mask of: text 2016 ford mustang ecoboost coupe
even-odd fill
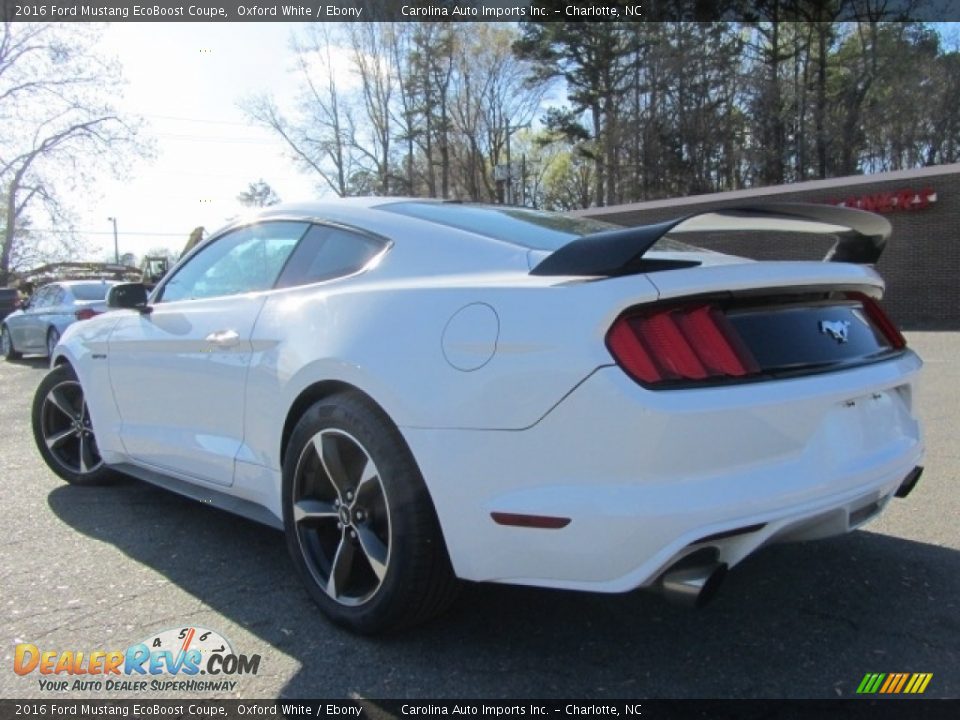
[[[837,207],[781,204],[728,209],[649,226],[628,228],[524,209],[393,198],[276,206],[218,232],[186,255],[149,295],[141,284],[118,285],[109,294],[110,311],[66,330],[33,405],[33,428],[40,452],[53,471],[75,485],[102,482],[118,471],[283,529],[293,560],[311,595],[331,619],[359,632],[375,632],[423,621],[450,604],[459,578],[614,593],[646,586],[698,605],[711,597],[726,570],[766,543],[846,533],[879,513],[894,495],[906,495],[918,480],[923,443],[913,407],[913,384],[922,365],[879,305],[883,282],[872,269],[891,229],[881,216]],[[830,234],[836,241],[826,262],[757,262],[703,250],[676,240],[702,232],[753,232]]]

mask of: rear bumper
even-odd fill
[[[699,547],[716,547],[720,561],[733,565],[768,542],[823,537],[846,532],[880,512],[923,455],[920,427],[912,411],[913,383],[921,366],[919,358],[910,352],[891,361],[832,374],[739,386],[653,393],[637,386],[617,367],[599,368],[535,426],[521,431],[402,429],[420,465],[436,505],[455,570],[461,578],[612,592],[653,584],[665,568]],[[500,526],[491,520],[491,511],[570,518],[570,524],[556,530]],[[754,525],[751,532],[697,541]]]

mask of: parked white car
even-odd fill
[[[646,227],[622,229],[593,221],[509,207],[380,198],[273,207],[215,234],[183,258],[147,298],[143,285],[114,287],[107,303],[118,310],[70,327],[53,353],[53,368],[38,388],[32,414],[38,449],[53,471],[75,485],[102,482],[118,471],[285,530],[289,550],[309,592],[331,619],[356,631],[371,633],[424,621],[452,602],[458,578],[607,592],[651,588],[699,606],[713,595],[726,570],[766,543],[847,533],[915,485],[923,452],[912,387],[922,364],[878,304],[884,283],[872,268],[891,230],[888,221],[869,213],[825,206],[775,205],[721,211]],[[693,248],[665,236],[749,230],[830,234],[837,238],[830,262],[756,262]]]

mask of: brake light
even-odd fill
[[[877,300],[861,293],[850,293],[848,297],[859,301],[872,324],[880,331],[890,344],[893,349],[901,349],[907,346],[905,338]]]
[[[81,308],[75,312],[75,316],[77,320],[85,320],[90,319],[95,316],[101,314],[101,313],[91,308]]]
[[[742,377],[759,373],[760,369],[758,363],[719,308],[712,305],[695,305],[682,307],[660,308],[649,311],[625,314],[616,321],[607,334],[607,347],[619,365],[634,379],[646,385],[672,381],[692,381]]]

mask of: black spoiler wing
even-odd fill
[[[888,220],[873,213],[850,208],[806,203],[771,203],[761,205],[720,208],[655,224],[600,232],[578,238],[552,253],[531,270],[531,275],[552,276],[588,276],[607,277],[644,272],[644,255],[658,240],[667,235],[706,232],[796,232],[837,236],[837,241],[823,261],[875,264],[882,253],[892,229]]]

